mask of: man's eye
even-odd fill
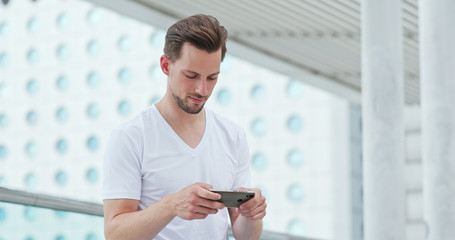
[[[210,77],[207,79],[212,80],[216,80],[218,78],[216,77]]]
[[[187,78],[191,79],[195,79],[196,77],[197,76],[192,76],[186,75]]]

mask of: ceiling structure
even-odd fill
[[[273,70],[287,74],[293,79],[297,79],[322,88],[346,98],[353,102],[360,103],[361,81],[361,38],[360,29],[361,25],[360,0],[90,0],[90,1],[160,28],[166,29],[178,19],[199,13],[214,15],[227,29],[229,33],[229,53],[243,58]],[[402,6],[403,14],[403,78],[405,82],[405,99],[407,104],[419,104],[419,75],[418,20],[417,0],[403,0]]]

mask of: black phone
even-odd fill
[[[245,191],[225,190],[220,190],[210,189],[208,190],[217,193],[221,195],[221,199],[217,200],[224,203],[226,207],[238,207],[243,203],[249,200],[255,196],[255,193],[252,191]]]

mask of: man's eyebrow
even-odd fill
[[[199,75],[201,75],[197,72],[196,72],[189,70],[182,70],[185,72],[194,74]],[[217,72],[215,73],[209,74],[209,76],[214,75],[216,75],[220,73],[221,72]]]

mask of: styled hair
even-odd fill
[[[164,54],[173,62],[179,59],[181,55],[181,50],[184,43],[187,42],[201,50],[205,50],[210,53],[217,51],[221,48],[222,55],[221,56],[221,60],[223,60],[226,52],[226,42],[228,34],[223,25],[222,27],[216,18],[212,16],[202,14],[198,14],[180,20],[171,26],[166,33],[165,39]]]

